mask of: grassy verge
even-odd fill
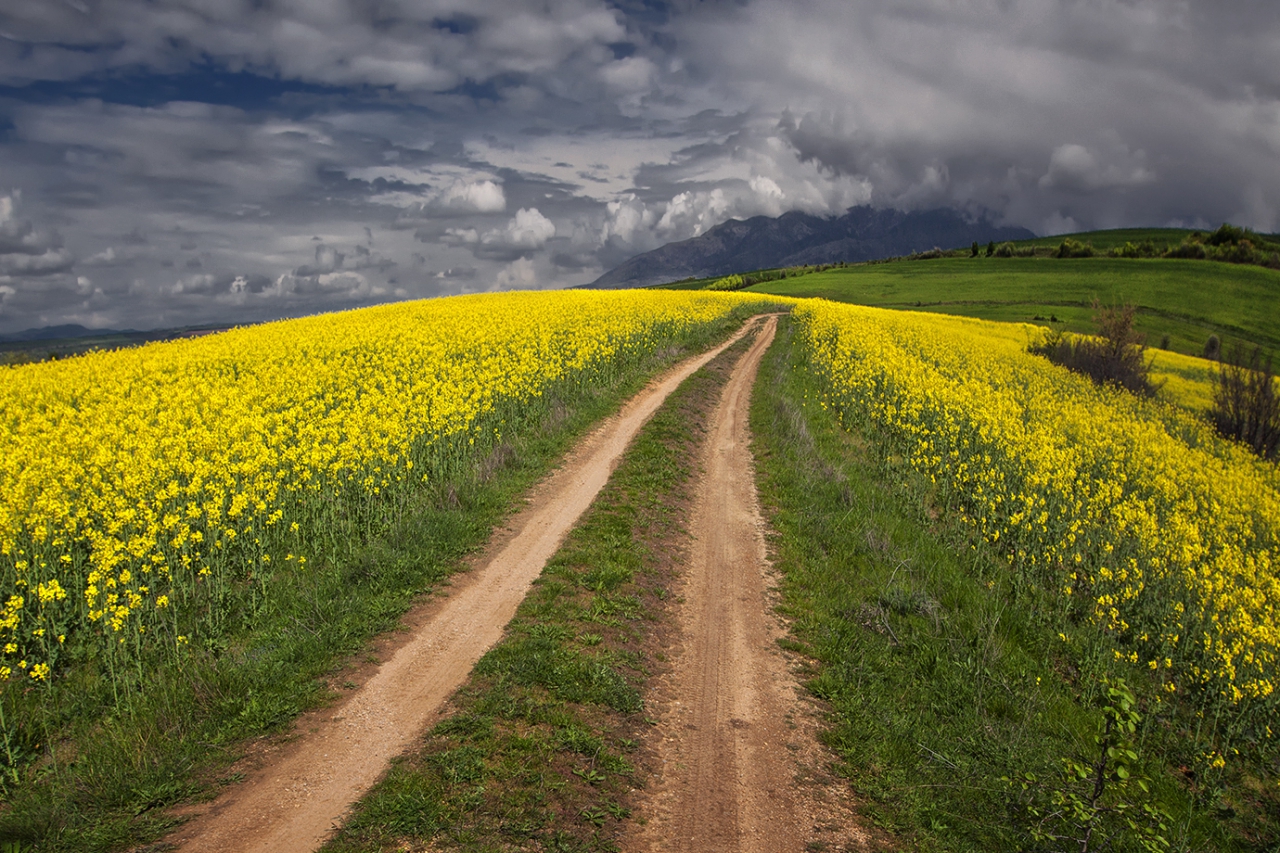
[[[698,454],[709,416],[735,361],[749,343],[743,340],[686,381],[638,435],[611,480],[525,600],[502,641],[484,656],[448,714],[416,753],[398,762],[326,850],[330,853],[412,849],[428,841],[434,849],[478,851],[526,849],[569,851],[613,850],[628,809],[628,792],[642,784],[635,755],[646,726],[641,687],[659,661],[658,634],[666,629],[663,608],[684,544],[684,514],[692,499]]]
[[[911,848],[926,851],[1069,850],[1266,850],[1280,831],[1275,795],[1259,794],[1256,779],[1237,777],[1217,786],[1187,777],[1178,741],[1180,723],[1159,709],[1134,707],[1144,720],[1116,758],[1104,760],[1102,796],[1091,803],[1096,833],[1082,848],[1086,821],[1070,819],[1072,797],[1090,799],[1100,757],[1116,742],[1104,707],[1119,707],[1101,679],[1109,675],[1104,662],[1082,659],[1060,640],[1048,608],[1013,586],[997,556],[970,542],[931,501],[927,482],[891,475],[873,437],[846,433],[823,407],[791,342],[789,321],[762,366],[752,413],[763,505],[777,533],[774,545],[797,648],[819,661],[809,688],[834,708],[829,738],[853,787],[868,803],[867,812]],[[1087,778],[1067,778],[1067,761],[1079,762]],[[1152,819],[1144,806],[1165,813]],[[1144,829],[1128,828],[1130,817]]]
[[[36,687],[10,698],[8,712],[20,721],[21,740],[7,746],[26,753],[8,756],[15,770],[6,783],[0,813],[0,845],[23,851],[116,851],[156,838],[175,823],[167,806],[215,791],[248,739],[281,729],[300,712],[332,697],[328,677],[379,632],[391,629],[414,601],[444,580],[512,508],[519,495],[546,472],[581,433],[641,387],[654,372],[727,336],[742,320],[741,314],[699,331],[644,360],[623,366],[611,385],[561,390],[545,407],[545,416],[449,481],[409,492],[371,528],[368,518],[346,518],[335,512],[333,527],[307,553],[319,553],[305,568],[281,572],[254,603],[252,618],[175,665],[160,659],[137,674],[147,690],[119,698],[107,673],[92,660],[80,661],[53,688]]]

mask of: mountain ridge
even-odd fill
[[[0,343],[19,343],[69,339],[112,335],[131,334],[138,334],[137,330],[125,330],[89,328],[79,324],[60,324],[28,329],[6,334],[0,334]]]
[[[821,217],[792,210],[777,217],[758,216],[743,220],[731,219],[696,237],[672,243],[634,257],[607,272],[587,286],[594,288],[617,288],[649,286],[683,279],[719,276],[756,269],[872,260],[927,250],[935,247],[952,248],[973,243],[999,242],[1034,238],[1036,234],[1024,228],[995,225],[985,216],[973,221],[951,207],[909,212],[860,206],[850,208],[839,217]]]

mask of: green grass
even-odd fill
[[[308,546],[314,557],[305,570],[283,571],[251,602],[245,601],[241,620],[175,665],[159,654],[143,663],[130,691],[117,702],[115,684],[99,661],[78,659],[49,690],[6,691],[4,710],[19,736],[8,744],[17,759],[3,783],[4,802],[0,809],[0,844],[19,844],[22,851],[78,852],[124,850],[158,837],[174,824],[165,807],[216,791],[246,739],[283,729],[300,711],[331,699],[330,679],[378,633],[393,628],[404,611],[459,567],[466,554],[480,546],[529,486],[547,472],[582,433],[635,392],[659,369],[728,335],[743,319],[737,315],[692,333],[650,357],[622,366],[613,384],[557,389],[544,402],[543,415],[455,477],[380,502],[384,511],[372,516],[332,514],[332,526]]]
[[[932,503],[930,485],[877,446],[876,436],[846,432],[827,409],[793,346],[788,322],[762,365],[751,412],[762,504],[775,531],[774,553],[797,648],[817,660],[809,689],[833,707],[827,740],[840,756],[843,771],[875,820],[916,851],[1003,851],[1063,849],[1033,844],[1021,785],[1005,783],[1034,773],[1042,798],[1069,787],[1060,779],[1062,760],[1095,758],[1103,714],[1096,708],[1101,676],[1119,674],[1142,685],[1141,670],[1116,670],[1105,640],[1086,624],[1063,626],[1051,595],[1014,585],[1002,561]],[[1173,851],[1267,851],[1280,834],[1280,806],[1274,793],[1261,794],[1260,780],[1242,772],[1228,779],[1188,781],[1179,768],[1196,765],[1180,735],[1188,721],[1167,703],[1139,709],[1146,718],[1138,740],[1139,764],[1153,781],[1154,800],[1172,815],[1167,833]],[[1118,841],[1116,851],[1138,850],[1133,839]],[[1147,798],[1132,789],[1124,798],[1138,806]],[[1068,645],[1057,636],[1064,629],[1073,637]]]
[[[1280,270],[1201,261],[1173,260],[987,258],[982,257],[859,265],[751,286],[750,291],[796,297],[814,297],[874,306],[962,315],[993,320],[1031,322],[1079,332],[1094,332],[1090,304],[1095,298],[1104,303],[1130,302],[1138,306],[1137,329],[1146,334],[1149,347],[1158,345],[1166,334],[1172,351],[1199,356],[1209,335],[1216,334],[1226,345],[1236,341],[1280,352]]]
[[[479,851],[534,849],[569,851],[616,850],[616,836],[630,813],[628,793],[645,782],[636,769],[638,746],[648,726],[643,713],[643,686],[658,653],[648,638],[665,623],[664,605],[683,545],[684,508],[692,500],[698,456],[708,417],[736,359],[749,344],[744,339],[684,383],[637,436],[601,495],[535,584],[500,643],[482,658],[447,718],[437,726],[417,752],[395,764],[387,777],[358,807],[352,820],[326,849],[330,853],[422,848]]]
[[[1183,242],[1186,237],[1194,232],[1190,229],[1166,228],[1127,228],[1063,234],[1014,242],[1016,246],[1032,246],[1057,248],[1065,239],[1071,239],[1092,245],[1095,250],[1102,251],[1120,247],[1129,242],[1138,244],[1148,240],[1158,246],[1174,246]]]

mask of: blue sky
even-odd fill
[[[384,2],[380,0],[7,0],[0,12],[0,333],[64,322],[112,328],[255,321],[401,299],[506,288],[562,287],[587,282],[634,254],[701,233],[726,219],[796,210],[834,215],[857,203],[905,209],[951,206],[1044,233],[1130,225],[1215,225],[1225,219],[1271,232],[1280,228],[1280,3],[1233,0],[732,0],[596,0]]]

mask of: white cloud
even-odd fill
[[[732,206],[724,191],[720,187],[708,192],[682,192],[672,198],[657,225],[657,231],[678,235],[677,239],[687,236],[697,236],[725,219]]]
[[[475,244],[480,241],[480,236],[478,230],[474,228],[453,228],[451,227],[446,229],[442,241],[447,245],[455,246]]]
[[[182,70],[190,64],[209,61],[269,70],[284,78],[331,85],[384,86],[408,92],[449,90],[464,80],[483,80],[502,73],[550,73],[575,57],[626,39],[628,34],[617,13],[598,0],[548,0],[534,8],[496,0],[378,5],[352,0],[333,0],[323,3],[192,3],[139,0],[118,0],[77,12],[68,4],[33,2],[13,4],[6,21],[7,38],[25,46],[22,50],[9,49],[0,68],[0,82],[20,85],[35,79],[73,79],[91,71],[125,67]],[[459,26],[432,26],[436,21],[455,21]]]
[[[765,176],[755,175],[749,181],[749,187],[761,200],[766,202],[781,201],[785,199],[785,194],[774,180]]]
[[[83,264],[92,266],[101,265],[109,265],[117,262],[118,257],[114,247],[109,247],[82,260]]]
[[[427,185],[440,177],[429,171],[417,171],[396,167],[371,167],[347,170],[348,177],[371,182],[380,178],[420,186],[417,190],[398,189],[376,193],[369,197],[369,202],[407,210],[407,218],[412,218],[415,213],[430,217],[475,213],[500,213],[506,210],[506,197],[501,183],[489,179],[479,180],[455,179],[443,189],[432,189]]]
[[[532,260],[527,258],[518,258],[501,269],[495,278],[495,284],[498,289],[526,289],[534,287],[537,283],[537,274]]]
[[[72,256],[64,249],[51,249],[39,255],[20,253],[0,255],[0,274],[14,276],[43,276],[70,270],[74,263]]]
[[[439,196],[437,203],[442,207],[454,211],[488,213],[503,212],[506,208],[506,199],[502,186],[494,181],[487,180],[475,182],[456,182]]]
[[[1113,163],[1104,164],[1094,152],[1082,145],[1074,143],[1068,143],[1056,147],[1051,154],[1048,169],[1039,181],[1040,187],[1084,191],[1115,187],[1130,187],[1153,182],[1156,176],[1141,164],[1124,165]],[[1140,160],[1142,155],[1140,151],[1136,158]]]
[[[612,239],[616,239],[627,245],[645,245],[655,223],[655,216],[653,211],[633,193],[627,193],[621,197],[607,203],[605,219],[600,235],[600,243],[607,243]]]
[[[542,248],[556,233],[556,227],[553,222],[541,213],[536,207],[519,209],[504,229],[494,229],[487,232],[480,238],[480,246],[492,252],[513,252],[524,253]]]
[[[644,93],[650,90],[658,76],[658,70],[652,61],[645,57],[632,56],[604,65],[601,70],[601,77],[611,91],[620,94]]]

